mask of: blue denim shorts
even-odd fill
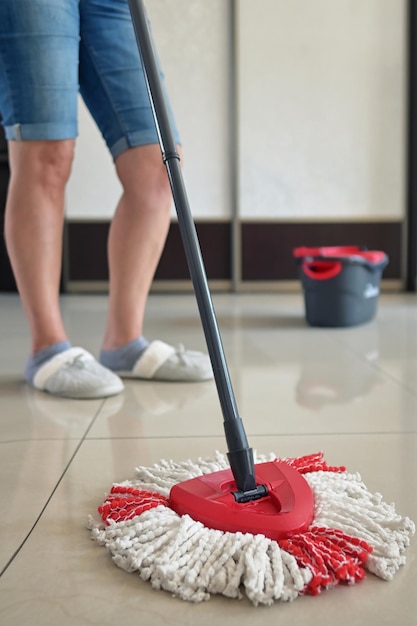
[[[0,113],[7,140],[56,140],[74,138],[78,134],[77,111],[79,91],[99,128],[114,159],[129,147],[157,143],[158,139],[134,32],[127,0],[0,0]],[[179,139],[170,104],[167,99],[175,136],[179,144]]]

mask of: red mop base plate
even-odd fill
[[[275,460],[255,465],[257,485],[266,485],[269,494],[259,499],[244,503],[237,503],[232,492],[238,490],[230,469],[220,471],[203,475],[175,485],[170,489],[169,506],[180,515],[188,514],[191,518],[202,523],[207,527],[228,532],[239,532],[263,535],[277,541],[304,531],[311,525],[314,515],[314,498],[310,486],[301,474],[286,463]]]

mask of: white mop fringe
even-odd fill
[[[129,572],[136,572],[156,589],[163,589],[185,600],[199,602],[209,599],[212,594],[220,594],[230,598],[241,598],[245,594],[254,605],[293,600],[305,593],[317,593],[342,581],[352,584],[363,577],[364,569],[385,580],[390,580],[405,562],[405,551],[416,528],[410,518],[399,516],[393,504],[384,503],[381,494],[370,494],[359,475],[326,467],[321,454],[307,457],[303,474],[313,490],[315,505],[313,526],[306,532],[278,543],[261,535],[224,532],[207,528],[187,515],[180,517],[164,502],[126,520],[116,521],[106,516],[107,525],[90,519],[89,526],[92,538],[107,549],[118,566]],[[113,486],[112,492],[123,496],[113,501],[110,495],[106,501],[107,511],[114,510],[118,512],[128,496],[122,495],[141,490],[167,497],[172,485],[194,477],[229,468],[227,458],[217,451],[213,459],[180,462],[163,461],[150,467],[137,467],[134,479]],[[270,461],[277,457],[258,455],[256,462]],[[299,459],[287,459],[288,463],[303,467]],[[309,463],[315,470],[309,472]],[[322,465],[326,471],[316,469]]]
[[[100,545],[104,545],[110,552],[115,563],[128,572],[138,572],[142,580],[149,580],[155,589],[163,589],[185,600],[197,602],[209,599],[211,594],[220,594],[232,598],[242,598],[240,587],[244,588],[247,596],[255,605],[259,603],[270,604],[275,600],[293,600],[301,593],[313,576],[308,569],[299,567],[294,557],[279,548],[277,543],[262,536],[239,533],[228,533],[206,528],[186,515],[180,518],[176,513],[167,507],[160,506],[129,521],[117,523],[112,522],[107,528],[92,527],[92,536]]]
[[[314,525],[335,528],[367,542],[373,549],[371,554],[367,558],[366,569],[384,580],[391,580],[400,567],[406,563],[404,552],[410,543],[410,535],[415,534],[415,525],[409,518],[400,516],[396,511],[394,504],[388,504],[383,501],[381,494],[377,493],[372,494],[368,491],[359,474],[323,472],[313,472],[304,476],[313,490],[315,501],[315,510]]]

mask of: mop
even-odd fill
[[[367,571],[389,581],[405,562],[405,552],[415,531],[414,522],[396,512],[394,505],[385,502],[380,494],[368,491],[359,474],[328,465],[322,453],[296,458],[279,459],[273,452],[263,456],[250,448],[242,421],[239,416],[195,229],[182,177],[178,155],[165,102],[143,0],[128,0],[162,153],[172,191],[188,265],[199,309],[224,420],[227,456],[216,450],[213,457],[179,462],[163,460],[151,467],[138,467],[132,479],[114,485],[99,509],[101,522],[90,518],[91,537],[108,549],[116,565],[150,582],[155,589],[162,589],[185,600],[200,602],[217,593],[231,598],[247,597],[254,605],[293,600],[304,594],[315,595],[340,583],[353,584],[362,580]]]

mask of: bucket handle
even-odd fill
[[[361,265],[370,270],[381,269],[385,268],[388,263],[388,258],[386,254],[381,261],[374,263],[359,255],[341,256],[324,256],[326,255],[318,256],[309,255],[304,257],[296,257],[296,263],[310,263],[319,261],[353,265]]]
[[[315,260],[303,259],[302,266],[302,270],[306,276],[314,280],[328,280],[339,275],[342,269],[342,263],[337,260],[335,261],[321,258]]]

